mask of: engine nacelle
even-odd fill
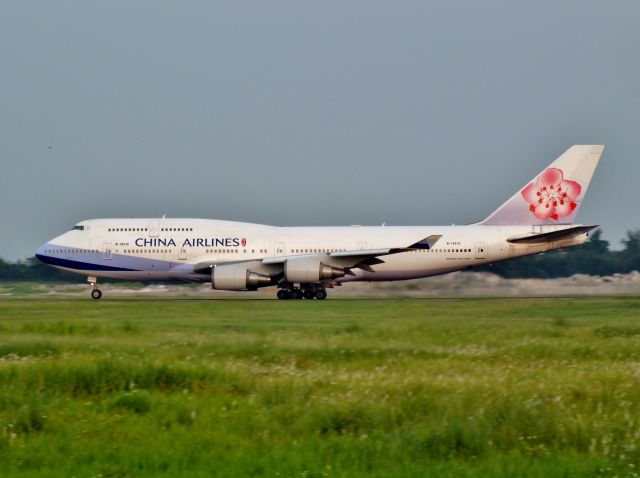
[[[294,283],[316,283],[325,280],[330,280],[345,276],[344,269],[331,266],[323,263],[316,257],[301,257],[286,260],[284,268],[285,279],[289,282]]]
[[[257,273],[250,271],[247,267],[240,264],[231,264],[227,265],[213,266],[211,273],[211,278],[212,288],[218,290],[234,290],[232,291],[251,289],[255,289],[261,286],[267,286],[271,284],[271,280],[270,276]]]

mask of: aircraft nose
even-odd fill
[[[42,256],[44,256],[44,251],[46,250],[47,246],[46,242],[39,247],[36,250],[36,254],[35,254],[38,259],[42,260]]]
[[[47,254],[46,250],[47,251],[49,243],[44,243],[36,249],[35,253],[35,257],[44,262]]]

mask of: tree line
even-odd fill
[[[623,250],[611,250],[609,242],[603,239],[601,230],[596,230],[585,244],[564,250],[550,252],[475,268],[473,270],[491,272],[506,278],[544,278],[567,277],[574,274],[603,275],[611,275],[615,273],[626,273],[640,269],[640,229],[628,231],[622,242]],[[78,282],[80,276],[52,268],[33,257],[23,261],[9,262],[0,259],[0,281],[9,282],[26,281],[49,282]]]

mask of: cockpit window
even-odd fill
[[[74,230],[79,230],[84,231],[84,226],[82,225],[76,225],[71,229]]]

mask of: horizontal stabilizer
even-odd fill
[[[520,244],[533,244],[546,243],[562,239],[564,239],[580,235],[588,232],[598,227],[597,225],[593,225],[589,226],[578,226],[560,230],[552,231],[550,232],[517,237],[508,238],[507,241],[511,243]]]

